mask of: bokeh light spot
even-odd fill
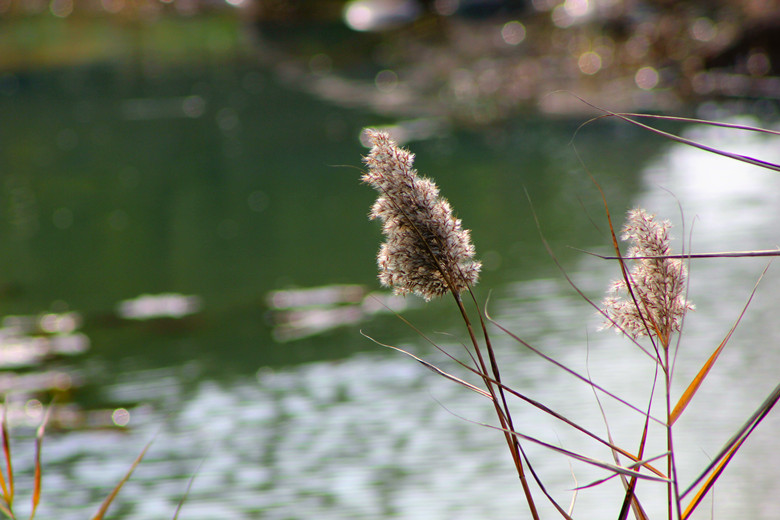
[[[51,13],[55,16],[61,18],[65,18],[69,16],[73,11],[73,0],[52,0],[49,7]]]
[[[120,12],[125,6],[125,0],[101,0],[101,4],[104,10],[111,14],[115,14]]]
[[[650,90],[656,87],[660,78],[658,72],[651,66],[640,68],[635,75],[635,82],[638,87],[644,90]]]
[[[717,28],[709,18],[701,17],[694,21],[690,28],[690,32],[693,38],[700,41],[705,42],[711,41],[717,34]]]
[[[391,70],[387,69],[381,71],[377,74],[375,78],[375,82],[377,89],[383,92],[388,92],[392,91],[397,87],[398,81],[398,77],[396,73]]]
[[[78,314],[74,313],[66,313],[62,314],[52,313],[43,314],[39,319],[39,326],[43,332],[51,334],[72,334],[80,324],[80,318]]]
[[[526,37],[526,30],[524,25],[518,21],[511,21],[504,24],[501,31],[502,40],[509,45],[517,45],[524,41]]]
[[[373,14],[370,8],[364,5],[355,5],[347,7],[345,14],[345,20],[348,26],[353,29],[359,31],[366,31],[370,30],[373,24]]]
[[[762,51],[755,51],[749,55],[746,65],[749,74],[753,76],[763,76],[768,74],[771,70],[771,63],[767,54]]]
[[[29,417],[33,419],[37,419],[42,415],[43,407],[42,403],[37,399],[31,399],[25,402],[24,408],[25,414]]]
[[[187,117],[194,118],[200,117],[205,113],[206,103],[204,99],[200,96],[195,95],[184,98],[182,105],[182,110]]]
[[[459,0],[435,0],[433,6],[434,11],[439,15],[444,16],[450,16],[454,14],[457,10],[459,6]]]
[[[400,27],[416,19],[421,13],[422,9],[419,3],[414,0],[354,0],[346,4],[343,13],[344,22],[352,29],[358,31],[380,31]]]
[[[562,4],[555,7],[552,11],[551,16],[553,24],[557,27],[562,28],[567,28],[571,26],[574,22],[574,20],[565,8],[563,4]]]
[[[602,67],[602,60],[600,55],[593,51],[588,51],[579,56],[578,65],[580,69],[584,74],[591,75],[596,74]]]
[[[566,0],[563,5],[563,7],[568,15],[573,18],[578,18],[586,15],[589,11],[589,0]]]
[[[115,425],[120,427],[124,427],[128,425],[130,421],[130,413],[127,409],[123,408],[116,408],[113,412],[111,417],[112,421]]]
[[[237,112],[232,108],[226,107],[219,110],[216,115],[217,126],[224,132],[230,132],[237,129],[240,125],[240,119]]]

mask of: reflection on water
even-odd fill
[[[36,75],[1,106],[19,124],[13,135],[5,134],[1,267],[2,313],[38,315],[41,309],[58,309],[41,322],[48,328],[64,327],[78,313],[84,321],[71,332],[88,336],[90,349],[45,374],[69,374],[78,410],[100,410],[103,423],[127,427],[51,434],[44,447],[45,476],[40,518],[81,518],[93,512],[150,438],[155,440],[148,457],[119,495],[114,512],[118,518],[170,518],[193,473],[197,477],[181,518],[510,518],[526,508],[500,435],[462,419],[492,422],[492,410],[480,397],[359,336],[359,327],[381,342],[402,346],[450,370],[459,370],[385,310],[398,311],[450,350],[458,353],[464,334],[448,301],[423,306],[377,293],[374,256],[381,233],[366,217],[373,195],[360,185],[358,169],[327,166],[360,163],[359,130],[376,119],[368,114],[339,110],[278,87],[274,78],[248,63],[226,63],[217,68],[139,79],[121,68],[86,71],[80,81],[65,72]],[[539,241],[524,194],[529,193],[544,232],[575,281],[596,301],[615,274],[615,266],[564,247],[595,248],[608,244],[586,216],[600,215],[597,193],[564,149],[578,123],[529,119],[481,133],[455,132],[412,142],[421,173],[435,177],[472,231],[477,248],[491,265],[477,289],[480,300],[491,292],[491,312],[512,330],[641,407],[647,398],[648,361],[613,333],[596,333],[598,320],[559,277]],[[685,211],[687,225],[677,224],[678,238],[687,238],[694,215],[693,250],[769,249],[776,245],[777,177],[674,145],[662,151],[633,130],[606,125],[587,128],[577,142],[585,162],[607,189],[614,216],[635,203],[676,220],[676,195]],[[684,479],[689,479],[776,383],[777,351],[767,344],[780,336],[775,318],[777,281],[771,270],[741,327],[680,427]],[[760,260],[701,260],[691,265],[691,296],[699,308],[689,316],[676,368],[680,386],[691,377],[734,320],[764,264]],[[727,471],[728,483],[716,494],[716,517],[772,518],[776,417],[762,424]],[[597,431],[604,429],[592,393],[506,339],[496,339],[506,380]],[[601,475],[530,445],[529,454],[555,495],[568,504],[572,489]],[[604,458],[609,457],[545,417],[516,406],[517,421],[532,435]],[[611,518],[619,508],[620,485],[611,483],[578,493],[578,518]],[[638,437],[637,415],[605,402],[617,442],[632,446]],[[15,448],[21,496],[31,488],[32,442],[23,428]],[[776,141],[749,135],[735,145],[772,161]],[[38,394],[24,401],[20,413],[36,417],[48,400]],[[158,319],[125,321],[116,316],[117,301],[133,315]],[[75,82],[95,90],[87,99],[69,90]],[[662,503],[648,487],[648,507],[653,511]]]
[[[187,296],[173,293],[166,293],[157,295],[142,295],[136,298],[119,302],[117,309],[118,316],[125,319],[140,320],[146,320],[156,318],[180,318],[199,312],[202,306],[201,298],[191,295]]]
[[[271,292],[266,299],[272,312],[274,324],[273,336],[276,341],[281,342],[299,339],[322,333],[337,327],[355,325],[378,313],[400,313],[409,308],[416,306],[414,300],[379,292],[368,292],[364,287],[356,285],[336,285],[305,289],[291,289]]]
[[[89,347],[89,340],[87,336],[77,331],[82,319],[78,312],[58,313],[48,313],[36,316],[7,316],[3,318],[0,330],[0,368],[14,368],[37,365],[46,357],[61,355],[73,355],[85,352]]]

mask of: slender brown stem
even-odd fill
[[[667,485],[668,513],[669,520],[675,518],[673,515],[675,510],[677,514],[676,518],[680,518],[681,508],[676,465],[674,455],[673,430],[671,395],[671,372],[669,364],[669,342],[667,337],[663,345],[664,357],[664,367],[666,390],[666,397],[667,423],[666,427],[667,439],[667,458],[668,462],[667,475],[670,479]]]
[[[504,433],[507,444],[516,467],[531,514],[534,520],[540,519],[524,469],[517,438],[509,433],[513,429],[506,404],[503,391],[499,385],[499,391],[502,397],[501,403],[499,402],[483,356],[471,322],[459,293],[451,291],[465,324],[476,355],[486,388],[491,395],[498,418]],[[491,361],[496,379],[500,384],[496,371],[497,366],[493,357],[491,348]]]
[[[669,360],[668,349],[668,342],[664,341],[663,345],[664,357],[664,364],[663,364],[665,376],[667,419],[666,431],[667,437],[667,475],[671,477],[674,470],[674,458],[671,450],[673,445],[672,438],[671,413],[670,390],[670,371],[667,369]],[[667,486],[667,516],[669,520],[672,520],[673,509],[672,498],[673,489],[671,479]]]

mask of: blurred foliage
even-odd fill
[[[236,17],[228,13],[222,13],[191,17],[163,16],[151,21],[121,17],[95,17],[82,15],[59,18],[45,13],[17,18],[5,24],[0,32],[0,70],[29,70],[41,67],[69,66],[120,60],[131,61],[149,59],[165,62],[182,62],[235,54],[245,48],[243,33]]]

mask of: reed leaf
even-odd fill
[[[630,468],[639,467],[659,458],[668,456],[665,453],[646,459],[637,462],[628,467],[621,466],[589,457],[554,445],[522,433],[515,431],[511,431],[510,434],[514,436],[546,448],[575,460],[619,474],[644,480],[659,482],[669,482],[669,479],[640,473],[640,472]],[[502,428],[484,423],[476,423],[483,426],[495,429],[500,429]]]
[[[577,96],[576,97],[582,102],[591,107],[605,114],[599,117],[615,117],[646,130],[673,141],[719,155],[750,164],[774,171],[780,172],[780,165],[745,155],[726,151],[689,139],[667,132],[658,129],[651,126],[632,119],[632,117],[649,117],[643,114],[619,113],[610,111],[592,104]],[[724,123],[697,121],[699,122],[709,124],[713,126],[719,126],[764,132],[764,133],[780,135],[776,132],[768,130],[738,125],[731,125]]]
[[[51,404],[47,409],[42,421],[38,428],[36,433],[35,452],[34,477],[34,485],[32,497],[32,505],[31,509],[30,520],[34,518],[38,506],[40,502],[42,475],[42,471],[41,458],[43,441],[46,427],[53,409]]]
[[[743,425],[737,433],[727,442],[719,453],[705,469],[680,496],[682,499],[701,484],[699,490],[686,508],[682,518],[687,518],[695,509],[720,476],[727,465],[745,441],[780,399],[780,385],[779,383],[750,418]]]
[[[556,366],[595,389],[627,407],[646,417],[647,412],[628,402],[584,376],[548,355],[542,352],[503,326],[486,314],[487,319],[510,337],[537,355]],[[665,422],[651,415],[650,420],[664,426]]]
[[[637,520],[648,520],[647,514],[636,496],[635,491],[632,498],[631,505],[634,515]],[[598,405],[602,417],[604,421],[607,434],[610,444],[614,443],[606,413],[597,392],[593,389],[592,389],[594,397]],[[612,452],[613,459],[619,466],[620,460],[618,450],[613,449]],[[620,475],[621,482],[625,490],[628,491],[629,483],[625,477]],[[644,466],[662,476],[663,475],[650,465],[648,464]],[[588,375],[590,378],[590,373],[588,368]]]
[[[0,469],[0,487],[2,487],[3,498],[6,503],[9,517],[15,518],[12,512],[12,508],[14,497],[14,490],[13,469],[12,465],[11,454],[7,424],[7,405],[4,404],[2,418],[0,421],[0,436],[2,436],[2,442],[3,452],[6,464],[7,474],[7,481]]]
[[[101,505],[97,513],[92,518],[92,520],[102,520],[105,514],[123,486],[127,481],[140,463],[151,446],[154,440],[147,442],[147,444],[135,460],[125,475],[108,496]]]
[[[206,457],[204,456],[200,461],[195,471],[188,481],[188,483],[185,492],[180,500],[177,505],[174,516],[172,520],[177,520],[185,502],[188,497],[192,487],[195,478],[199,472],[204,462]]]
[[[524,401],[558,420],[579,431],[618,453],[629,458],[636,463],[641,463],[640,459],[628,451],[602,438],[543,404],[503,384],[488,377],[490,383],[498,386],[510,394]],[[360,331],[362,335],[378,345],[395,350],[414,359],[430,370],[487,398],[493,400],[491,394],[443,370],[429,362],[401,348],[382,343]],[[649,464],[642,464],[645,468],[662,478],[667,478],[661,471]],[[447,355],[477,375],[481,375],[478,371]]]
[[[394,350],[412,358],[427,368],[435,373],[483,396],[489,399],[493,400],[493,396],[488,392],[469,383],[453,375],[448,373],[429,362],[401,348],[382,343],[360,331],[361,335],[372,341],[378,345]]]
[[[573,520],[571,516],[571,511],[567,511],[563,509],[549,492],[541,479],[534,469],[527,455],[519,443],[517,445],[529,471],[542,492],[549,501],[561,515],[565,520]]]
[[[752,290],[748,299],[736,321],[718,346],[713,352],[689,385],[684,392],[670,415],[669,422],[670,425],[674,424],[683,412],[709,373],[714,364],[744,316],[752,300],[763,277],[767,271],[770,265],[767,265]]]
[[[695,259],[718,258],[742,258],[765,257],[771,257],[780,256],[780,249],[765,250],[743,251],[714,252],[708,253],[700,253],[676,254],[653,256],[635,256],[627,258],[600,254],[593,252],[570,246],[571,249],[605,260],[614,260],[623,259],[632,260],[655,259]]]
[[[754,126],[737,124],[706,120],[676,116],[670,116],[655,114],[629,113],[621,113],[619,114],[628,117],[655,119],[679,122],[692,123],[739,130],[750,131],[780,136],[780,131],[776,131]]]
[[[733,445],[720,462],[714,469],[710,476],[706,479],[699,490],[685,509],[681,516],[682,520],[686,520],[693,512],[714,485],[716,481],[721,475],[730,461],[747,438],[743,438]]]

